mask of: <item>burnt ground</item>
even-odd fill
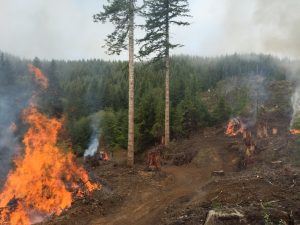
[[[91,177],[103,185],[102,190],[95,192],[89,197],[75,201],[72,207],[57,217],[49,218],[48,222],[41,223],[45,225],[65,225],[70,224],[86,225],[117,224],[128,225],[136,224],[155,225],[204,224],[208,211],[212,209],[220,210],[231,209],[237,210],[244,215],[244,220],[240,223],[229,222],[229,224],[291,224],[292,219],[295,224],[300,224],[300,174],[298,168],[290,166],[289,149],[293,147],[293,137],[288,135],[283,138],[281,134],[264,140],[267,146],[257,155],[254,163],[241,170],[238,165],[240,154],[236,146],[241,146],[241,137],[231,138],[223,135],[223,128],[210,128],[199,132],[188,139],[174,144],[167,154],[180,153],[180,157],[175,156],[167,161],[160,172],[147,171],[143,163],[138,163],[134,169],[130,169],[112,162],[103,162],[100,166],[90,169]],[[225,170],[225,176],[219,177],[211,176],[211,172],[216,170]],[[277,149],[278,144],[285,146]]]
[[[242,162],[245,147],[241,136],[233,137],[224,136],[225,127],[209,128],[199,131],[187,139],[174,142],[164,153],[164,164],[160,172],[146,171],[143,155],[138,159],[134,169],[127,168],[120,163],[122,157],[116,157],[110,162],[103,162],[98,166],[94,168],[87,166],[92,179],[102,184],[102,189],[83,199],[76,200],[71,207],[59,216],[51,216],[43,225],[141,225],[163,225],[204,224],[209,211],[236,211],[243,215],[243,219],[238,221],[229,218],[225,221],[220,221],[215,224],[285,225],[296,225],[300,223],[300,137],[290,135],[288,130],[291,112],[289,101],[291,94],[291,83],[283,81],[271,83],[269,87],[270,97],[260,108],[257,114],[256,122],[268,125],[269,136],[255,141],[258,147],[252,163],[245,166]],[[225,176],[212,176],[212,171],[224,170]],[[275,135],[271,134],[272,128],[277,128],[279,132]],[[252,131],[255,137],[255,126]]]

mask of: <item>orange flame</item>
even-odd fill
[[[109,161],[110,159],[109,154],[106,152],[102,152],[101,154],[103,162],[104,161]]]
[[[48,80],[39,68],[36,67],[31,64],[29,64],[28,67],[29,71],[33,73],[34,74],[36,79],[42,87],[44,89],[46,89],[48,86]]]
[[[296,129],[291,129],[290,132],[291,134],[296,135],[300,134],[300,130]]]
[[[225,134],[232,137],[238,135],[239,133],[243,133],[244,131],[245,130],[243,125],[240,120],[235,119],[231,119],[228,123]]]
[[[71,206],[74,197],[79,197],[101,187],[89,181],[89,177],[84,168],[77,166],[74,161],[74,157],[71,151],[63,152],[57,145],[58,133],[62,126],[63,121],[55,118],[49,118],[39,112],[33,103],[24,111],[24,119],[30,126],[23,138],[24,150],[24,156],[15,160],[16,168],[10,172],[5,183],[2,191],[0,194],[0,224],[19,225],[29,225],[33,223],[33,216],[40,215],[46,216],[52,214],[58,215],[65,209]],[[43,75],[39,69],[35,70],[37,79],[44,88],[47,80]]]
[[[227,126],[227,128],[225,134],[229,136],[235,136],[235,130],[234,132],[235,128],[235,125],[232,120],[230,120]]]

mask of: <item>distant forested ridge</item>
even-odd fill
[[[127,62],[119,61],[90,60],[70,61],[42,61],[37,58],[32,61],[24,60],[0,52],[0,87],[13,86],[32,87],[32,81],[26,67],[28,63],[32,63],[41,68],[49,80],[49,89],[40,95],[39,100],[41,110],[50,116],[62,117],[65,121],[65,126],[63,130],[63,136],[80,156],[88,144],[91,134],[91,125],[97,117],[100,122],[98,126],[101,131],[101,144],[110,149],[121,148],[125,149],[127,145],[128,72]],[[267,55],[257,55],[253,54],[243,55],[234,54],[234,55],[210,58],[185,56],[171,56],[170,100],[171,98],[170,122],[172,139],[186,138],[194,131],[202,127],[213,126],[223,122],[236,113],[243,113],[243,108],[248,97],[247,86],[237,87],[237,104],[233,105],[227,101],[226,93],[216,91],[222,81],[234,77],[243,77],[259,75],[265,77],[266,82],[273,80],[285,80],[288,74],[287,65],[294,61],[283,60]],[[135,123],[136,147],[137,151],[142,151],[146,148],[160,141],[164,131],[164,78],[161,61],[151,64],[139,62],[135,67]],[[209,100],[214,96],[214,101]]]

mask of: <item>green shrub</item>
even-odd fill
[[[76,121],[69,121],[68,124],[68,128],[73,147],[75,152],[80,156],[82,156],[84,152],[84,151],[88,146],[92,132],[91,125],[91,121],[89,117],[83,117]]]

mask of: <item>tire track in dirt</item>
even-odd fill
[[[204,151],[204,155],[200,155],[201,159],[200,163],[191,163],[187,165],[179,166],[167,166],[162,168],[162,172],[166,174],[168,178],[162,181],[160,185],[162,188],[141,187],[139,191],[132,193],[132,196],[120,207],[113,212],[101,218],[95,220],[90,223],[90,225],[134,225],[155,225],[159,224],[161,218],[166,208],[171,204],[179,202],[183,207],[195,201],[201,201],[205,193],[202,189],[210,180],[212,171],[216,169],[223,169],[226,171],[232,171],[233,167],[229,162],[231,157],[230,153],[224,149],[224,142],[231,140],[221,135],[216,136],[213,132],[209,134],[200,134],[196,135],[189,140],[182,142],[174,148],[177,149],[193,149],[200,153]],[[206,150],[208,154],[205,153]]]
[[[148,188],[134,194],[131,199],[124,204],[117,212],[91,222],[90,225],[100,225],[104,224],[109,225],[133,225],[131,224],[140,225],[145,225],[156,224],[160,221],[160,216],[168,205],[174,201],[183,199],[187,203],[196,197],[198,198],[204,195],[201,189],[208,179],[208,176],[203,174],[201,169],[189,166],[183,166],[179,167],[173,166],[163,168],[163,172],[167,174],[171,180],[170,184],[166,185],[162,190]]]

